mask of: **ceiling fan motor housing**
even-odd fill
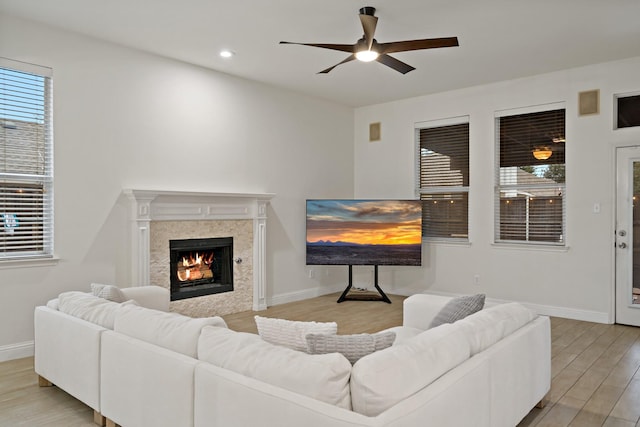
[[[367,6],[360,8],[359,12],[361,15],[365,15],[374,16],[376,9],[373,7]]]

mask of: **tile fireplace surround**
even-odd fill
[[[252,309],[257,311],[266,309],[266,215],[267,205],[274,194],[214,193],[125,189],[124,193],[130,201],[130,228],[131,251],[130,282],[136,285],[152,284],[170,288],[169,267],[169,240],[212,237],[234,237],[234,291],[170,302],[172,310],[194,317],[228,314]]]

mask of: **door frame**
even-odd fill
[[[612,252],[613,268],[612,274],[613,278],[611,290],[612,297],[611,300],[611,315],[610,317],[611,323],[617,323],[618,315],[618,269],[618,212],[619,191],[618,161],[618,150],[623,149],[634,148],[638,150],[638,158],[640,162],[640,142],[633,144],[629,143],[613,145],[613,154],[612,158],[614,179],[613,180],[613,206],[612,229],[611,231],[613,238]],[[629,224],[627,232],[631,238],[640,238],[640,236],[634,236],[631,230],[633,226],[633,218],[630,218],[631,223]],[[627,241],[627,248],[633,252],[633,241]],[[633,268],[633,259],[631,256],[631,264],[630,268]],[[633,270],[631,270],[630,274],[633,274]]]

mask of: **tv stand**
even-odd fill
[[[337,301],[338,304],[346,300],[359,300],[382,301],[391,304],[391,301],[378,284],[378,265],[374,265],[374,285],[379,295],[368,293],[361,295],[354,294],[352,295],[348,295],[352,287],[353,283],[352,265],[349,265],[348,272],[349,272],[348,285],[343,292]]]

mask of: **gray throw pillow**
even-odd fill
[[[112,285],[108,285],[95,283],[91,283],[91,293],[95,296],[115,302],[120,303],[125,302],[127,299],[123,292],[116,286]]]
[[[485,300],[485,294],[477,294],[475,295],[462,296],[454,298],[447,303],[434,318],[428,328],[432,328],[447,323],[453,323],[481,310],[484,306]]]
[[[373,334],[336,335],[316,334],[306,334],[307,348],[307,353],[312,354],[341,353],[353,364],[363,357],[374,352],[392,346],[396,336],[393,331],[375,333]]]

